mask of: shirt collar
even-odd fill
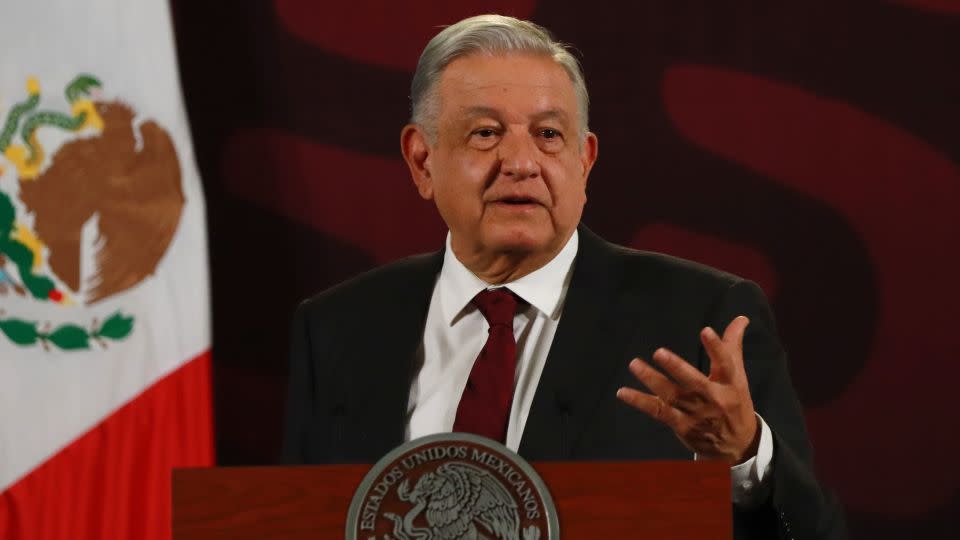
[[[578,231],[575,231],[564,247],[552,260],[542,267],[516,280],[497,286],[504,286],[548,317],[555,319],[559,317],[564,299],[568,288],[572,268],[578,249]],[[443,319],[447,324],[452,325],[478,292],[494,286],[480,279],[461,263],[454,254],[451,245],[451,236],[448,231],[443,264],[438,281],[438,290]]]

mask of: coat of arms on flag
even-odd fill
[[[165,0],[32,0],[3,6],[4,33],[0,33],[0,537],[6,540],[122,538],[161,539],[170,536],[170,480],[173,467],[212,465],[213,435],[210,381],[210,322],[204,201],[180,89],[169,9]]]
[[[184,202],[177,153],[168,133],[152,119],[135,125],[135,111],[127,104],[102,99],[102,83],[92,75],[80,74],[64,88],[65,111],[38,110],[41,91],[36,77],[27,79],[27,96],[8,111],[0,132],[0,153],[15,167],[19,182],[19,199],[16,206],[11,195],[0,190],[0,296],[13,294],[56,305],[79,303],[91,304],[135,286],[154,272],[177,227]],[[132,331],[134,318],[117,311],[105,320],[62,324],[56,328],[0,311],[0,332],[17,345],[51,344],[64,350],[88,348],[93,342],[105,347],[107,341],[123,339]],[[53,153],[46,152],[37,132],[45,129],[58,130],[74,137]]]

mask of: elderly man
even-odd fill
[[[812,471],[810,445],[768,304],[755,284],[704,266],[658,254],[635,251],[606,243],[580,224],[589,174],[598,156],[598,138],[588,130],[588,96],[579,63],[540,26],[508,17],[488,15],[470,18],[446,28],[430,41],[420,58],[412,85],[412,122],[401,132],[401,148],[420,196],[434,201],[449,230],[445,249],[382,267],[335,287],[301,304],[294,319],[285,461],[299,463],[374,461],[405,440],[439,432],[466,431],[499,440],[528,459],[718,459],[731,464],[736,538],[838,538],[844,535],[839,507],[819,488]]]

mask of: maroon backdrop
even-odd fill
[[[600,159],[589,184],[585,222],[609,240],[701,261],[755,279],[772,299],[818,455],[818,471],[843,499],[855,538],[947,538],[949,521],[960,509],[960,437],[953,414],[960,334],[954,327],[960,292],[954,281],[960,222],[954,211],[960,199],[960,4],[954,0],[846,2],[693,1],[651,0],[626,8],[615,3],[534,0],[383,2],[368,0],[330,3],[259,0],[241,3],[174,2],[181,70],[208,205],[213,286],[217,439],[220,464],[272,463],[278,453],[285,391],[288,318],[297,301],[376,264],[440,247],[445,229],[430,206],[418,199],[398,154],[398,134],[408,115],[407,90],[418,52],[440,25],[486,10],[534,19],[577,47],[584,61],[592,101],[591,126],[601,139]]]

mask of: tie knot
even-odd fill
[[[489,289],[480,292],[473,298],[472,302],[483,315],[491,327],[499,325],[508,325],[512,330],[513,318],[516,312],[517,304],[517,298],[509,289],[502,287],[503,288]]]

